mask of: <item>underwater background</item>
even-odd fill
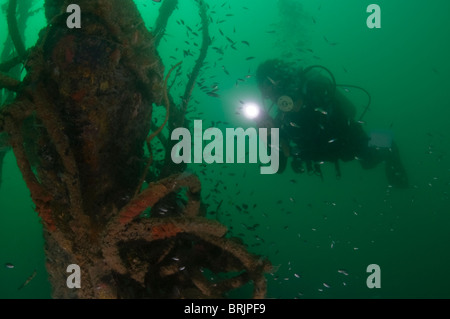
[[[305,66],[317,64],[324,65],[332,71],[338,83],[359,85],[370,92],[373,101],[364,119],[364,130],[389,129],[393,132],[410,180],[410,189],[396,189],[388,186],[383,165],[364,171],[356,161],[341,163],[342,178],[337,180],[333,164],[322,164],[324,178],[294,173],[289,165],[283,174],[261,175],[258,164],[190,164],[188,169],[198,174],[202,182],[202,196],[211,217],[228,226],[231,235],[241,238],[251,252],[268,257],[277,270],[266,275],[268,286],[267,298],[449,298],[450,270],[450,198],[450,160],[448,152],[450,145],[450,82],[449,1],[351,0],[205,0],[209,5],[211,46],[192,96],[188,116],[190,120],[203,119],[203,127],[253,127],[255,123],[241,116],[240,101],[261,101],[254,76],[257,66],[269,58],[281,58]],[[46,272],[42,227],[11,150],[4,158],[0,195],[0,298],[52,298]],[[200,20],[195,0],[182,0],[171,17],[158,50],[167,71],[178,61],[184,62],[170,94],[177,98],[183,94],[188,74],[196,61],[201,43]],[[29,1],[31,16],[27,19],[24,37],[28,48],[34,45],[45,22],[43,0]],[[153,1],[135,0],[148,27],[153,28],[161,3]],[[369,29],[366,25],[367,5],[377,3],[381,9],[381,29]],[[375,263],[381,268],[381,288],[368,289],[366,267]],[[346,93],[362,113],[367,102],[367,95],[351,87]],[[1,0],[0,37],[0,54],[3,50],[7,35],[5,0]],[[37,275],[25,288],[17,289],[35,270]],[[163,108],[155,106],[154,118],[163,120]],[[232,295],[238,298],[251,295],[245,288]]]

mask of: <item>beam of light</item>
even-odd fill
[[[258,117],[260,113],[260,108],[257,104],[253,103],[248,103],[244,105],[243,110],[244,116],[248,118],[249,119],[254,119]]]

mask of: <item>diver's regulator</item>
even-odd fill
[[[280,96],[277,101],[278,108],[283,112],[288,112],[292,111],[294,107],[294,103],[291,97],[290,97],[286,95],[282,95],[284,96]]]

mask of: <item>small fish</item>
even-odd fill
[[[252,56],[248,57],[245,59],[248,61],[256,58]]]
[[[223,67],[224,72],[228,75],[229,75],[229,73],[225,68],[223,65],[222,69]]]
[[[342,274],[346,276],[348,276],[348,275],[347,271],[343,269],[339,269],[338,272],[338,273]]]
[[[158,3],[162,1],[160,0],[153,0],[153,2],[158,2]]]
[[[271,83],[272,85],[277,86],[278,85],[280,81],[276,81],[276,83],[271,77],[267,76],[267,78]]]
[[[328,40],[326,36],[323,36],[323,37],[326,43],[327,42],[329,45],[334,46],[338,44],[339,43],[335,42],[332,42]]]
[[[324,110],[320,108],[315,108],[314,111],[317,111],[323,114],[323,115],[327,115],[328,114],[327,111]]]
[[[226,39],[232,44],[236,43],[231,39],[229,37],[225,36]]]
[[[19,290],[20,290],[29,284],[35,277],[37,273],[37,272],[35,269],[34,271],[26,280],[18,289]]]
[[[15,266],[11,263],[6,263],[5,266],[6,268],[11,269],[15,268]]]
[[[248,45],[246,46],[250,46],[250,43],[247,41],[244,40],[240,42],[243,42],[241,43]]]

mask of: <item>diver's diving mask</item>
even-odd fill
[[[277,101],[278,108],[283,112],[288,112],[292,111],[294,107],[294,103],[291,97],[284,95],[280,97],[279,97]]]

